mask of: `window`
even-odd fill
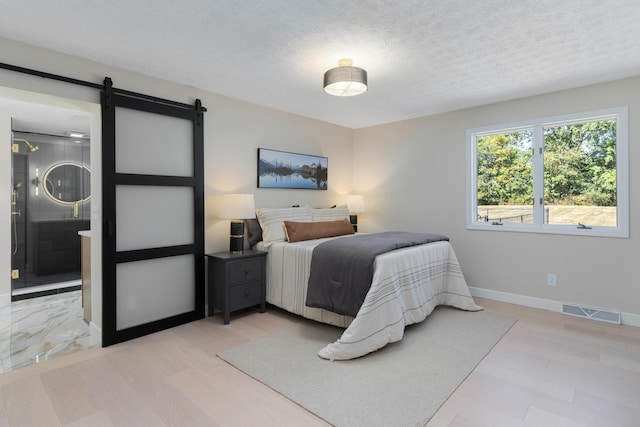
[[[578,114],[467,130],[468,175],[467,228],[620,237],[628,237],[627,107],[617,108]]]

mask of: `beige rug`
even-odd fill
[[[339,426],[423,426],[458,386],[516,321],[486,312],[468,312],[446,307],[438,307],[424,322],[407,327],[403,340],[361,358],[348,361],[329,361],[321,359],[316,355],[318,350],[341,335],[342,329],[307,320],[288,328],[218,354],[219,357],[330,423]]]

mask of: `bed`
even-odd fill
[[[267,251],[267,302],[303,317],[345,328],[341,338],[319,350],[318,357],[331,360],[347,360],[363,356],[403,337],[405,326],[423,321],[439,305],[446,305],[469,311],[482,310],[473,301],[452,247],[449,241],[440,241],[393,250],[377,256],[374,262],[373,280],[362,305],[354,316],[336,313],[325,309],[307,306],[307,285],[310,275],[314,248],[322,243],[332,240],[353,238],[356,234],[349,233],[335,236],[313,238],[324,233],[307,233],[299,241],[286,233],[285,221],[298,223],[348,221],[348,208],[342,206],[330,209],[299,208],[261,209],[256,212],[263,239],[255,244],[255,248]]]

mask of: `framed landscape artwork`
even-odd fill
[[[257,184],[257,188],[276,188],[299,189],[327,190],[328,168],[328,158],[326,157],[303,154],[258,148],[258,169],[257,173],[258,177]]]

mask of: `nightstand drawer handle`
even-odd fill
[[[249,274],[250,270],[249,269],[245,269],[244,272],[244,274],[245,276]]]
[[[244,293],[245,297],[248,297],[250,293],[249,291],[245,291]]]

